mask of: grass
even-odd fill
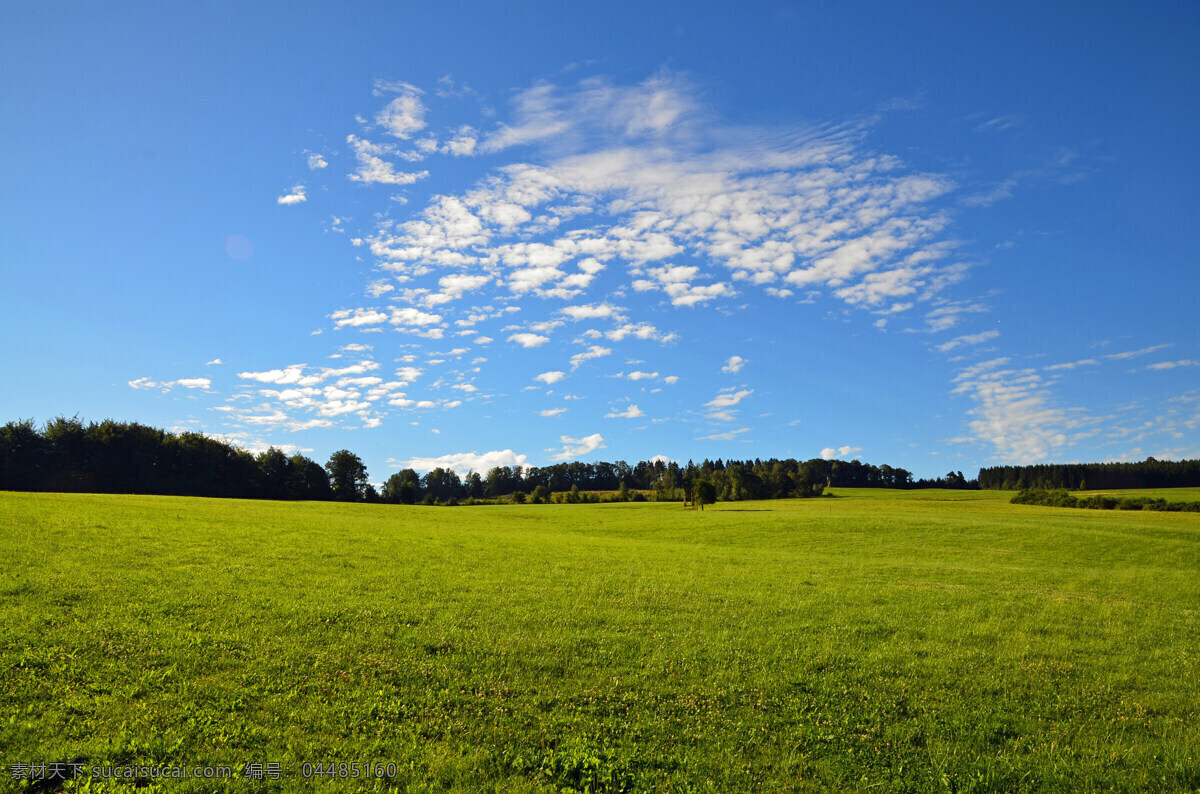
[[[670,503],[433,508],[90,495],[0,493],[0,755],[0,763],[86,759],[87,765],[282,763],[289,780],[237,783],[236,790],[309,791],[302,764],[333,761],[394,762],[394,778],[322,779],[320,790],[775,790],[968,791],[1200,790],[1200,515],[1067,510],[1007,504],[1011,492],[835,490],[839,498],[717,504],[700,513]],[[212,782],[184,780],[162,784],[172,791],[211,791]],[[67,786],[105,791],[119,785],[91,778]]]

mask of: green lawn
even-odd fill
[[[1076,510],[1010,505],[1011,492],[835,490],[837,498],[716,504],[702,513],[657,503],[436,508],[117,496],[0,493],[0,750],[3,788],[12,763],[85,759],[87,765],[281,763],[292,776],[284,782],[238,780],[232,790],[310,790],[302,764],[333,761],[393,762],[396,776],[386,781],[322,779],[318,790],[489,790],[620,789],[956,791],[1200,790],[1200,519],[1196,514]],[[212,791],[213,783],[194,780],[167,784],[170,790]]]

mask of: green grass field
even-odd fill
[[[0,752],[3,788],[15,762],[78,760],[89,765],[281,763],[290,779],[228,784],[235,790],[762,790],[979,791],[1198,790],[1200,780],[1200,515],[1010,506],[1011,493],[837,490],[837,498],[717,504],[700,513],[670,503],[437,508],[53,494],[0,493]],[[393,778],[304,778],[304,763],[393,762]],[[213,791],[212,781],[184,780],[164,785],[171,790]],[[108,791],[119,784],[84,778],[67,788]]]

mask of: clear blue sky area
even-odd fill
[[[931,476],[998,463],[1200,457],[1200,278],[1197,271],[1200,7],[1193,3],[771,3],[473,3],[43,3],[9,4],[0,33],[3,283],[0,293],[0,419],[112,418],[216,435],[248,448],[299,450],[322,462],[337,448],[357,451],[377,483],[401,466],[473,468],[575,460],[858,457]]]

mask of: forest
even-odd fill
[[[336,451],[324,465],[301,454],[288,455],[274,447],[256,454],[196,432],[175,433],[133,422],[84,422],[77,418],[57,417],[39,429],[32,420],[12,421],[0,428],[0,490],[148,494],[293,500],[379,501],[408,504],[455,504],[466,500],[547,501],[589,501],[604,491],[608,499],[678,501],[697,482],[711,483],[719,501],[819,496],[829,487],[923,488],[977,488],[979,483],[953,471],[940,478],[915,480],[907,469],[852,460],[797,459],[707,460],[682,464],[672,461],[561,463],[544,467],[497,467],[485,472],[470,471],[464,478],[451,469],[437,468],[422,475],[410,468],[393,473],[376,490],[360,457],[347,450]]]
[[[992,490],[1058,490],[1095,490],[1188,487],[1200,486],[1200,460],[1162,461],[1150,457],[1141,462],[1113,463],[1044,464],[1022,466],[1000,466],[981,469],[979,475],[980,488]]]

